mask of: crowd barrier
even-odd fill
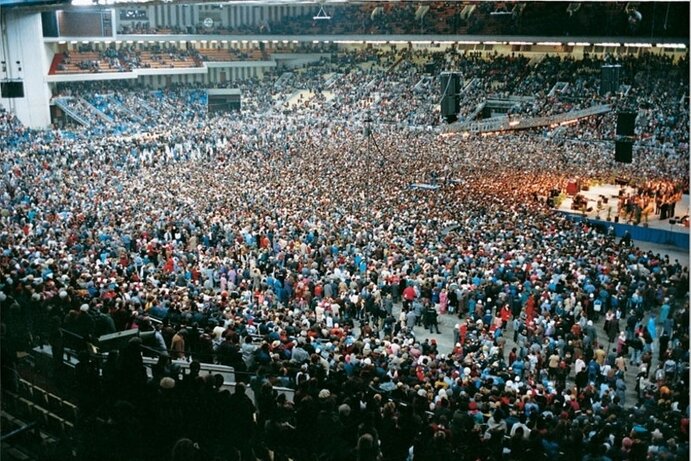
[[[228,390],[233,394],[237,383],[235,371],[233,367],[209,363],[201,363],[200,376],[220,374],[223,378],[223,383],[221,388]],[[34,356],[46,362],[52,361],[52,348],[48,345],[33,348]],[[180,379],[189,372],[190,362],[180,359],[170,360],[173,365],[177,366],[180,373],[178,377]],[[76,352],[67,349],[63,358],[63,363],[68,367],[73,368],[77,365],[78,361]],[[145,366],[148,378],[153,378],[153,374],[152,367],[158,363],[158,357],[143,356],[143,362]],[[280,395],[285,395],[286,399],[292,402],[295,394],[294,389],[274,385],[273,389]],[[246,386],[246,394],[256,403],[254,393],[250,386]],[[105,363],[106,357],[104,354],[97,354],[97,358]]]
[[[587,221],[596,226],[602,226],[606,230],[612,227],[616,237],[623,237],[627,230],[634,241],[640,241],[673,246],[683,249],[688,250],[689,246],[689,233],[663,229],[648,227],[641,225],[634,225],[594,219],[586,217]],[[579,222],[585,218],[578,214],[560,211],[570,219]]]

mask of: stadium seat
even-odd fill
[[[41,406],[48,409],[48,401],[47,392],[43,389],[39,387],[35,386],[32,388],[33,396],[32,401],[36,404]]]
[[[72,423],[76,422],[78,414],[78,410],[77,406],[70,402],[63,400],[62,407],[63,413],[61,414],[67,421]]]
[[[48,420],[50,412],[44,408],[34,404],[31,408],[32,417],[31,418],[32,420],[37,422],[42,429],[48,426]]]
[[[19,395],[10,391],[4,391],[2,400],[3,406],[3,410],[4,410],[11,414],[16,412],[17,407],[18,403]]]
[[[60,437],[64,435],[66,431],[65,420],[56,415],[52,413],[48,413],[48,424],[47,428],[50,433]]]
[[[16,401],[16,407],[15,409],[18,417],[27,420],[31,420],[33,413],[33,408],[35,405],[30,401],[20,396]]]
[[[52,412],[58,415],[62,413],[62,404],[63,402],[61,398],[54,394],[48,393],[47,395],[48,409]]]
[[[20,379],[19,382],[19,388],[18,388],[20,396],[30,401],[33,401],[33,388],[31,384],[27,381],[23,379]]]

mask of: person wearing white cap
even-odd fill
[[[160,382],[159,383],[159,387],[164,390],[171,390],[175,387],[176,383],[175,379],[166,376],[166,377],[161,378]]]
[[[660,312],[657,319],[659,325],[664,325],[666,322],[669,316],[671,308],[669,297],[665,297],[663,301],[663,303],[660,308]]]

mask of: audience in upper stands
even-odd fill
[[[327,5],[315,4],[307,10],[303,7],[293,13],[278,12],[282,17],[276,20],[262,19],[253,24],[242,17],[235,19],[236,26],[224,26],[217,21],[209,25],[204,23],[204,12],[198,15],[196,24],[189,26],[165,25],[165,21],[156,26],[145,20],[121,23],[119,34],[159,34],[302,35],[437,35],[472,35],[575,36],[604,36],[649,38],[652,30],[656,37],[680,37],[688,32],[688,5],[673,2],[668,8],[655,8],[654,4],[644,2],[633,6],[642,12],[644,26],[639,20],[627,21],[628,5],[611,2],[589,2],[579,5],[575,17],[568,10],[569,2],[535,2],[531,3],[430,1],[421,3],[407,2],[388,2],[380,6],[373,2],[351,3],[337,2]]]

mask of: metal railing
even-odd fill
[[[16,437],[28,432],[38,429],[38,422],[31,422],[24,426],[16,429],[6,434],[0,435],[0,442],[4,443],[9,441]]]
[[[54,101],[55,105],[59,107],[63,112],[76,121],[82,125],[87,127],[91,125],[84,117],[77,113],[77,111],[70,107],[65,98],[56,98],[52,101]]]

